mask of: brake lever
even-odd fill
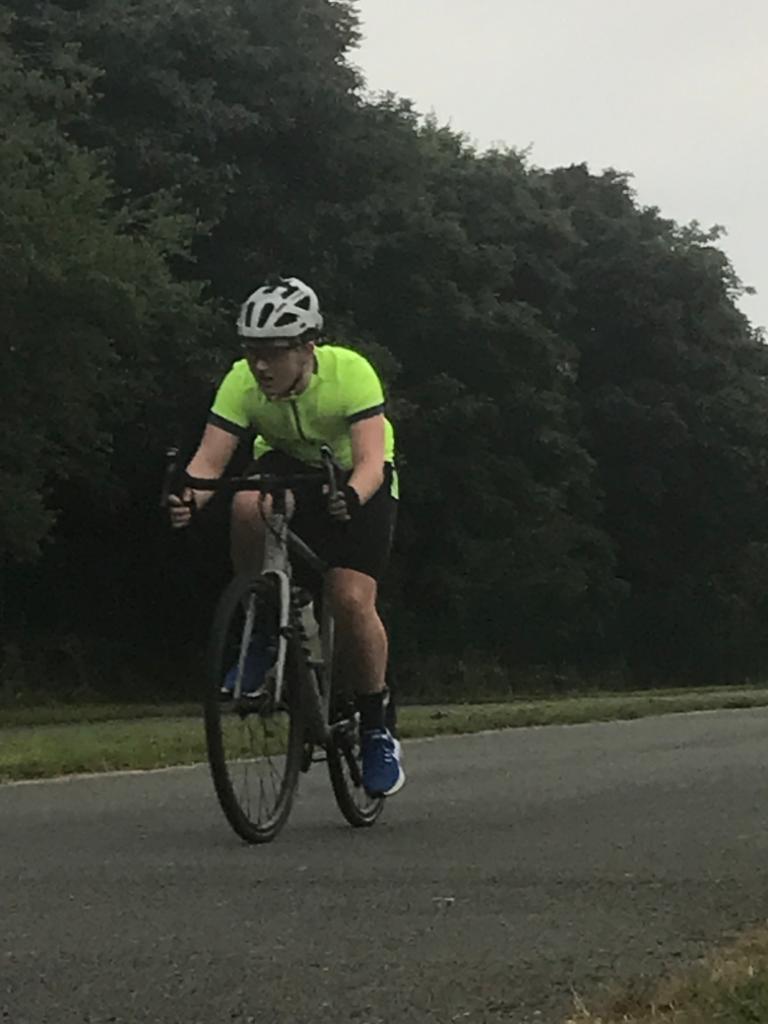
[[[321,446],[320,452],[322,461],[327,474],[328,482],[328,494],[331,499],[335,498],[338,494],[339,490],[336,473],[341,468],[337,463],[334,457],[332,449],[327,444]]]
[[[179,491],[179,470],[178,466],[179,450],[176,446],[169,446],[165,452],[165,465],[159,505],[163,509],[167,509],[169,505],[169,499],[172,495],[178,498],[181,504],[189,508],[194,512],[197,508],[193,497],[185,501]]]
[[[160,508],[167,509],[169,502],[177,472],[177,466],[179,451],[175,446],[168,446],[165,451],[165,467],[164,471],[159,504]]]

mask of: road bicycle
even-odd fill
[[[348,822],[355,827],[373,826],[383,810],[383,798],[368,795],[363,786],[359,720],[353,694],[338,683],[334,667],[334,624],[328,601],[322,600],[322,579],[329,566],[289,528],[293,507],[292,491],[307,486],[326,486],[331,497],[337,492],[337,468],[329,447],[322,446],[320,470],[288,475],[258,473],[207,480],[178,474],[176,449],[168,449],[164,498],[188,488],[210,491],[256,491],[273,496],[270,510],[262,512],[266,529],[263,567],[260,573],[236,575],[223,591],[215,613],[209,639],[204,704],[205,729],[209,764],[217,797],[227,819],[236,833],[250,844],[272,841],[288,819],[301,774],[316,762],[325,760],[337,806]],[[314,595],[294,582],[294,561],[307,565],[318,583]],[[244,687],[250,651],[252,661],[260,660],[264,675],[255,691]],[[222,689],[226,679],[232,692]]]

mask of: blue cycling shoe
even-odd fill
[[[247,698],[256,696],[263,686],[267,672],[274,662],[272,654],[265,645],[262,636],[253,636],[244,662],[241,690],[241,697]],[[238,666],[237,661],[228,671],[220,690],[220,699],[227,700],[233,696],[237,678]]]
[[[369,796],[391,796],[398,792],[404,784],[406,777],[401,762],[401,745],[386,728],[362,732],[361,741],[363,785]]]

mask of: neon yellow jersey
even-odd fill
[[[353,466],[350,427],[353,423],[384,413],[385,404],[381,382],[371,364],[359,353],[342,347],[326,345],[315,349],[316,367],[308,386],[301,394],[287,398],[269,399],[260,388],[245,359],[235,362],[218,389],[209,417],[209,422],[240,437],[256,430],[253,452],[256,459],[274,448],[311,465],[321,465],[320,449],[323,444],[329,445],[340,465],[349,470]],[[394,463],[395,448],[393,426],[385,416],[385,461]],[[397,494],[396,481],[392,493]]]

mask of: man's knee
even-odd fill
[[[262,495],[258,492],[242,491],[235,494],[232,503],[231,514],[233,525],[240,527],[246,526],[255,531],[263,532],[262,503]]]
[[[335,618],[339,620],[357,620],[376,614],[376,584],[374,580],[360,573],[350,570],[332,570],[330,582],[331,601]]]

